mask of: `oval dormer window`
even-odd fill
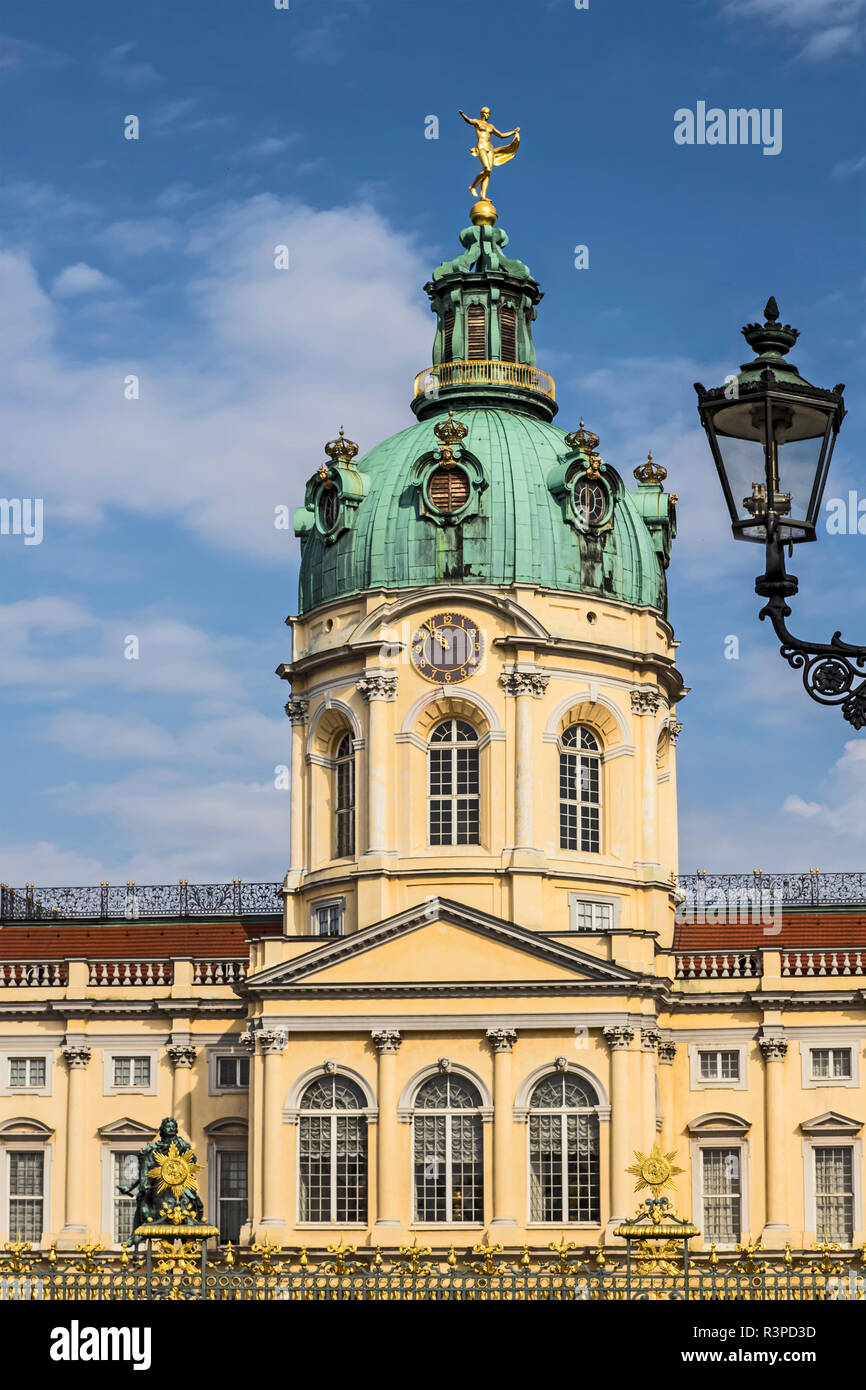
[[[453,514],[460,510],[469,499],[470,493],[469,479],[463,469],[439,467],[431,473],[428,484],[428,494],[431,505],[437,511],[444,514]]]
[[[577,519],[585,525],[593,526],[601,523],[607,511],[609,498],[606,487],[598,480],[583,478],[575,484],[573,494],[573,507]]]
[[[340,510],[340,500],[338,492],[335,487],[323,489],[319,496],[318,508],[319,522],[323,531],[328,532],[332,531],[338,522]]]

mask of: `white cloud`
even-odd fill
[[[128,86],[135,87],[149,86],[161,80],[159,72],[149,61],[141,61],[131,56],[136,46],[134,42],[130,41],[115,47],[105,54],[100,63],[100,71],[106,79],[119,81]]]
[[[299,135],[293,134],[283,137],[267,137],[246,147],[242,154],[254,158],[269,158],[283,153],[300,139]]]
[[[813,801],[807,802],[797,795],[788,795],[782,805],[782,811],[804,817],[813,817],[822,813],[824,809],[821,804]]]
[[[827,61],[840,55],[857,53],[862,46],[866,16],[866,0],[728,0],[723,9],[734,20],[750,23],[756,19],[763,20],[776,27],[788,31],[801,46],[797,56],[807,61]]]
[[[865,155],[838,162],[831,171],[831,176],[837,178],[844,178],[852,176],[866,169],[866,155]]]
[[[52,283],[51,292],[55,297],[66,298],[84,294],[109,292],[117,288],[117,282],[96,268],[81,261],[67,267],[57,275]]]
[[[274,507],[297,504],[328,440],[342,423],[363,450],[412,421],[407,407],[413,375],[429,360],[433,329],[419,289],[429,275],[429,259],[367,206],[320,212],[298,203],[263,196],[193,215],[188,244],[190,275],[176,293],[190,311],[171,348],[132,354],[129,348],[81,364],[69,360],[55,346],[56,310],[23,253],[0,253],[0,284],[6,332],[0,339],[0,435],[0,495],[42,495],[49,529],[52,517],[98,521],[116,506],[155,518],[167,516],[214,545],[294,561],[294,539],[274,527]],[[167,246],[180,234],[174,221],[115,222],[104,234],[106,243],[131,254]],[[124,399],[124,379],[133,372],[140,378],[140,399]],[[291,270],[274,269],[274,247],[289,245]]]
[[[178,239],[178,231],[174,223],[165,216],[146,219],[122,220],[111,223],[98,238],[101,244],[118,253],[133,256],[147,255],[154,251],[165,251],[174,247]]]

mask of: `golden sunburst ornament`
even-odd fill
[[[638,1178],[634,1191],[639,1192],[647,1188],[651,1190],[653,1197],[657,1198],[665,1187],[673,1188],[673,1177],[686,1170],[671,1163],[676,1155],[676,1150],[664,1154],[656,1140],[650,1153],[646,1154],[639,1151],[634,1151],[637,1162],[626,1170]]]
[[[156,1166],[148,1172],[147,1176],[158,1180],[157,1187],[157,1195],[170,1189],[175,1199],[179,1199],[185,1187],[197,1191],[196,1173],[203,1165],[196,1164],[192,1151],[179,1152],[173,1139],[167,1154],[153,1153]]]

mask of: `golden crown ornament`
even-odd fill
[[[338,438],[327,442],[324,447],[326,455],[338,466],[353,466],[353,462],[359,452],[359,445],[345,437],[343,428],[341,425]]]

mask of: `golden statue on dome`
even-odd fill
[[[478,159],[482,167],[469,187],[469,191],[478,194],[478,199],[470,213],[472,224],[494,225],[497,219],[497,210],[487,197],[488,184],[493,168],[511,160],[517,152],[520,141],[520,126],[509,132],[500,132],[490,121],[490,108],[485,106],[481,110],[479,118],[471,118],[460,109],[460,116],[476,130],[477,141],[470,153]],[[506,146],[493,147],[492,136],[511,141]]]

